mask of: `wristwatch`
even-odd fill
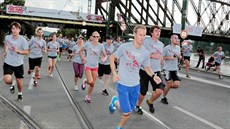
[[[154,72],[153,75],[150,77],[154,78],[155,74]]]

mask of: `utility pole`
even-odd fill
[[[185,25],[187,17],[187,10],[188,0],[183,0],[182,13],[182,18],[181,22],[182,26],[181,25],[181,30],[184,30],[185,29]]]
[[[185,28],[186,21],[187,17],[187,12],[188,0],[183,0],[182,12],[181,25],[181,30],[184,30]]]

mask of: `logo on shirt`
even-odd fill
[[[136,61],[136,57],[139,57],[141,55],[139,53],[131,52],[130,52],[126,50],[126,54],[129,59],[130,59],[129,62],[127,60],[126,64],[127,66],[134,69],[135,68],[139,68],[139,64],[137,60]]]
[[[162,54],[160,50],[156,48],[153,44],[149,44],[149,45],[155,52],[151,54],[160,54],[161,55]]]
[[[35,40],[34,44],[36,48],[40,48],[41,50],[42,47],[39,42],[36,42]]]
[[[89,48],[90,55],[95,56],[97,56],[98,49],[95,49]]]

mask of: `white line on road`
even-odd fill
[[[209,80],[205,80],[194,76],[190,76],[191,78],[188,79],[190,80],[199,81],[200,82],[209,84],[218,86],[226,88],[230,88],[230,86],[229,85],[221,84],[220,83]],[[187,75],[183,74],[180,73],[179,75],[181,78],[185,78],[187,79],[189,78],[184,77]]]
[[[169,127],[157,118],[155,117],[154,116],[143,109],[144,115],[145,115],[156,122],[162,126],[167,129],[170,129],[170,127]],[[111,87],[110,89],[113,93],[117,94]],[[99,78],[98,81],[102,83],[103,84],[105,83],[101,80]],[[146,93],[149,94],[151,95],[151,93]]]
[[[35,74],[33,71],[31,77],[28,88],[30,90],[34,89],[33,88],[34,79],[33,78]]]
[[[179,107],[175,106],[172,107],[192,117],[210,126],[214,128],[215,129],[224,129],[220,127],[204,119],[189,112]]]
[[[30,114],[31,110],[31,106],[24,106],[23,109],[27,114]],[[19,128],[20,129],[28,129],[28,127],[22,120]]]

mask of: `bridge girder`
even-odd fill
[[[127,27],[127,31],[132,32],[128,29],[134,28],[129,24],[158,25],[162,27],[172,31],[173,24],[175,23],[180,24],[181,20],[182,10],[182,0],[171,0],[173,1],[165,0],[153,0],[155,1],[147,0],[96,0],[96,12],[106,17],[110,16],[110,23],[118,21],[117,14],[121,15]],[[198,26],[203,28],[203,35],[212,35],[218,37],[222,37],[220,36],[226,37],[230,39],[229,31],[230,25],[229,12],[230,14],[230,0],[188,0],[188,13],[186,21],[186,25]],[[115,13],[112,14],[108,11],[111,11],[111,3],[113,6],[113,10],[115,7]],[[108,1],[110,6],[106,8],[105,6]]]

